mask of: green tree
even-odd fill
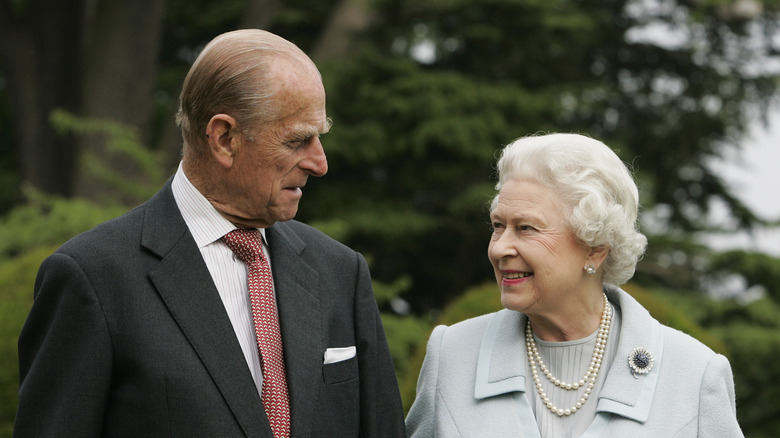
[[[741,228],[763,224],[707,165],[727,147],[737,147],[750,115],[766,106],[775,90],[777,73],[757,68],[773,51],[771,45],[755,46],[762,32],[772,33],[778,26],[777,2],[765,2],[763,12],[738,12],[730,2],[574,1],[447,0],[379,1],[373,24],[364,34],[353,57],[320,63],[329,93],[329,112],[336,125],[324,141],[332,168],[325,182],[310,181],[300,217],[321,224],[338,223],[347,230],[345,242],[376,257],[375,275],[385,282],[407,273],[414,281],[406,296],[418,311],[442,305],[469,286],[491,276],[484,254],[488,236],[485,205],[492,194],[492,168],[497,150],[514,138],[542,131],[583,132],[604,140],[638,171],[644,210],[653,213],[659,225],[652,252],[640,266],[639,279],[658,284],[677,282],[674,286],[694,290],[704,269],[695,267],[696,256],[709,257],[708,249],[692,242],[693,232],[710,228],[705,216],[713,200],[723,201]],[[661,263],[680,250],[691,255],[683,265]],[[669,42],[658,36],[657,28],[674,30]]]

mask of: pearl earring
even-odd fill
[[[595,266],[591,264],[584,266],[584,269],[587,274],[595,274],[597,270]]]

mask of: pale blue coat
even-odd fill
[[[724,438],[743,437],[736,418],[735,397],[732,373],[727,359],[688,335],[660,324],[630,295],[618,288],[605,288],[608,298],[623,313],[617,351],[598,399],[596,418],[582,437]],[[523,330],[526,318],[522,313],[506,310],[467,320],[449,327],[437,326],[429,339],[427,354],[417,383],[417,398],[406,419],[407,433],[411,437],[539,437],[540,433],[526,393],[527,361]],[[653,353],[655,361],[650,373],[634,378],[628,365],[628,356],[634,347],[644,347]]]

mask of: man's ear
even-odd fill
[[[206,134],[210,153],[219,164],[226,168],[231,168],[234,158],[240,145],[241,140],[236,129],[237,123],[233,117],[225,114],[215,114],[209,121],[206,127]]]
[[[601,266],[606,258],[609,252],[609,247],[605,245],[600,245],[602,246],[592,247],[590,251],[588,258],[588,264],[592,264],[597,269]]]

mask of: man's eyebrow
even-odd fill
[[[293,129],[291,135],[292,141],[301,141],[309,139],[313,137],[317,137],[325,134],[329,132],[332,126],[333,125],[329,117],[319,129],[314,126],[309,125],[305,127],[301,126],[300,129]]]
[[[333,125],[332,119],[329,117],[327,117],[324,124],[323,129],[319,132],[320,135],[325,134],[329,132]]]

